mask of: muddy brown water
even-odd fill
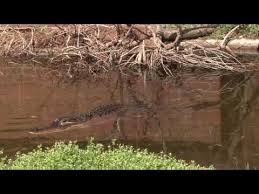
[[[4,149],[5,154],[12,156],[18,151],[27,152],[41,144],[46,145],[51,145],[58,140],[76,140],[83,145],[91,136],[101,142],[109,142],[115,138],[121,142],[142,148],[146,148],[150,151],[172,153],[177,158],[189,161],[193,160],[202,165],[208,166],[212,165],[219,169],[259,169],[259,73],[233,74],[185,72],[177,75],[173,78],[164,80],[154,79],[147,79],[145,85],[142,76],[134,76],[120,75],[116,72],[105,75],[92,82],[84,80],[73,83],[58,83],[55,72],[30,64],[20,64],[1,62],[0,70],[0,149]],[[122,122],[119,129],[114,129],[114,123],[118,117],[116,113],[87,122],[84,127],[63,132],[43,135],[33,135],[28,133],[32,128],[46,126],[50,124],[55,118],[81,112],[86,112],[98,106],[116,102],[131,107],[129,111],[120,116]],[[137,107],[136,99],[150,108]],[[157,120],[161,123],[159,127]]]

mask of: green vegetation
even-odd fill
[[[247,24],[245,25],[241,25],[235,36],[242,36],[248,38],[258,38],[259,34],[259,25],[257,24]],[[218,26],[216,30],[210,37],[213,38],[217,38],[222,39],[230,30],[234,28],[237,24],[222,24]]]
[[[182,160],[177,160],[170,155],[150,153],[146,150],[135,149],[131,146],[121,145],[114,142],[106,148],[101,144],[95,143],[91,140],[87,145],[86,149],[82,149],[74,142],[65,143],[61,142],[56,143],[55,145],[44,149],[40,146],[36,149],[26,154],[16,153],[16,159],[8,159],[2,156],[0,163],[0,169],[100,169],[104,170],[115,169],[165,169],[184,170],[199,169],[213,169],[213,167],[206,168],[192,162],[189,164]]]
[[[259,24],[241,24],[241,25],[236,36],[241,36],[249,38],[258,38],[259,36]],[[212,38],[215,38],[222,39],[230,30],[234,28],[237,24],[219,24],[217,27],[216,31],[210,36],[208,37]],[[190,28],[202,26],[201,24],[182,24],[181,26],[184,28]],[[167,28],[176,28],[176,25],[172,24],[165,24],[161,26]],[[208,38],[207,36],[206,38]]]

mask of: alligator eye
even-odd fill
[[[62,119],[62,122],[61,120],[59,124],[62,126],[64,125],[64,121]]]
[[[33,128],[32,131],[39,131],[41,129],[37,128]]]

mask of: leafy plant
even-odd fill
[[[239,36],[241,35],[245,37],[258,37],[259,33],[259,25],[257,24],[241,24],[240,29],[238,31],[237,36]],[[211,35],[211,37],[216,38],[222,39],[230,30],[234,28],[237,24],[222,24],[218,26],[216,31]]]
[[[51,147],[48,147],[44,149],[40,146],[31,152],[25,154],[20,153],[16,154],[16,159],[13,160],[2,157],[0,161],[0,169],[72,169],[100,169],[104,170],[117,169],[140,169],[144,170],[153,169],[188,170],[193,169],[213,169],[212,165],[208,168],[200,166],[194,162],[188,163],[182,160],[178,160],[170,155],[151,153],[145,150],[136,149],[131,146],[116,144],[115,141],[107,147],[98,143],[94,143],[92,139],[88,144],[86,148],[82,149],[74,142],[65,143],[63,142],[58,142]]]

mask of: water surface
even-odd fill
[[[76,140],[84,144],[91,136],[102,142],[108,142],[114,138],[125,143],[157,152],[170,152],[178,158],[189,161],[194,160],[202,165],[213,165],[218,169],[259,169],[259,73],[233,74],[190,71],[177,73],[173,78],[163,79],[147,79],[145,82],[143,76],[130,76],[113,72],[100,77],[95,80],[81,80],[72,84],[58,81],[58,72],[51,71],[40,67],[34,64],[19,64],[2,62],[0,69],[0,147],[7,154],[12,155],[17,151],[28,151],[34,148],[39,144],[50,145],[59,140]],[[81,112],[86,112],[98,106],[116,102],[131,107],[124,115],[112,114],[86,123],[85,127],[64,132],[45,135],[32,135],[28,133],[32,128],[46,126],[52,122],[55,118]],[[123,123],[120,129],[114,129],[114,123],[119,115]],[[136,99],[149,107],[149,109],[138,107]],[[160,121],[160,127],[156,121]]]

